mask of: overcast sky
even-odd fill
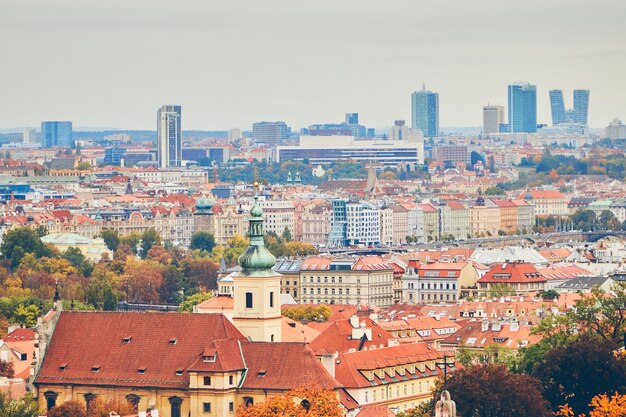
[[[605,127],[614,117],[626,118],[626,0],[396,0],[0,0],[0,128],[37,126],[41,120],[73,120],[75,125],[155,130],[157,107],[168,102],[183,105],[183,129],[249,129],[255,120],[283,120],[295,128],[321,122],[342,121],[345,112],[359,112],[362,124],[377,127],[391,125],[394,119],[410,117],[410,93],[423,85],[440,94],[440,121],[442,126],[479,126],[482,122],[482,105],[489,103],[506,104],[506,84],[524,79],[538,86],[538,121],[550,123],[548,88],[563,88],[567,107],[571,107],[572,88],[590,88],[590,126]]]

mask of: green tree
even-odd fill
[[[560,294],[555,290],[551,289],[549,290],[540,291],[538,294],[542,299],[547,300],[554,300],[559,298]]]
[[[575,230],[587,231],[591,231],[594,227],[596,223],[596,216],[594,212],[590,210],[579,210],[571,216],[572,223]]]
[[[29,393],[23,399],[17,400],[12,400],[4,393],[0,392],[0,417],[37,417],[39,414],[39,407],[37,401]]]
[[[287,227],[285,227],[282,234],[282,239],[286,241],[291,241],[292,239],[292,235],[290,229]]]
[[[159,291],[161,300],[169,304],[178,304],[181,302],[184,283],[184,276],[175,266],[168,266],[164,273],[164,282]]]
[[[282,315],[296,321],[307,321],[326,322],[332,314],[332,310],[326,305],[313,306],[309,306],[297,305],[299,306],[290,307],[282,309]]]
[[[567,403],[574,411],[576,415],[590,411],[588,405],[595,395],[610,392],[626,392],[626,357],[622,355],[616,355],[617,344],[592,333],[585,333],[562,345],[551,349],[534,363],[531,371],[532,375],[540,380],[544,388],[546,398],[555,410],[560,406]]]
[[[507,284],[501,284],[497,283],[491,285],[488,294],[489,298],[499,298],[505,296],[510,296],[515,295],[515,292],[511,286]]]
[[[193,250],[197,249],[206,251],[211,252],[215,246],[215,240],[214,235],[208,232],[204,231],[197,231],[192,234],[191,238],[190,249]]]
[[[608,210],[603,210],[600,214],[598,219],[600,226],[603,230],[617,231],[621,229],[621,224],[612,211]]]
[[[603,290],[599,288],[592,289],[591,294],[576,301],[575,305],[576,307],[573,313],[573,319],[580,324],[581,329],[586,329],[595,333],[603,339],[612,341],[614,343],[619,343],[626,332],[626,282],[616,282],[613,286],[608,294]]]
[[[105,285],[103,289],[103,311],[113,311],[117,310],[118,298],[117,292],[112,288],[111,284],[107,282],[108,285]]]
[[[486,189],[485,190],[484,194],[488,196],[492,196],[503,195],[505,194],[505,191],[502,189],[498,187],[492,186],[494,187],[489,187]]]
[[[120,237],[120,246],[124,245],[128,246],[131,250],[132,254],[137,254],[138,252],[138,247],[140,242],[142,238],[142,235],[137,233],[132,233],[128,235]]]
[[[5,259],[11,260],[12,267],[18,266],[23,256],[27,253],[32,253],[39,257],[48,256],[52,255],[51,251],[41,242],[40,238],[34,230],[24,227],[19,227],[7,231],[4,235],[0,247],[0,251]]]
[[[141,258],[146,258],[149,251],[153,246],[161,246],[161,238],[158,232],[154,228],[150,228],[145,230],[141,236],[141,247],[140,254]]]
[[[39,314],[39,309],[36,305],[30,304],[32,305],[24,306],[23,304],[19,304],[16,309],[13,315],[17,322],[22,325],[26,327],[33,327],[37,322],[37,318]]]
[[[117,230],[108,229],[110,230],[105,229],[100,232],[101,237],[104,241],[108,249],[115,252],[120,244],[120,238],[118,234]]]
[[[181,302],[178,308],[178,312],[192,312],[194,307],[198,304],[213,297],[214,296],[212,292],[207,292],[205,293],[198,293],[188,296],[185,300]]]

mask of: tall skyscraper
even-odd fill
[[[574,103],[574,108],[566,110],[564,102],[562,90],[549,90],[553,125],[559,125],[565,123],[572,123],[587,127],[588,121],[589,90],[584,90],[578,89],[573,91]]]
[[[550,90],[549,93],[550,98],[551,112],[553,125],[558,125],[566,121],[566,115],[563,96],[562,90]]]
[[[574,104],[573,115],[572,119],[574,123],[577,123],[584,126],[588,126],[588,114],[589,96],[590,92],[587,90],[578,89],[574,91]]]
[[[483,134],[495,134],[500,132],[500,125],[504,124],[504,107],[499,105],[488,105],[483,107]]]
[[[412,114],[412,129],[420,129],[425,137],[434,137],[439,135],[439,98],[438,93],[426,90],[424,85],[422,90],[413,92],[411,96]]]
[[[253,124],[252,137],[256,143],[263,143],[272,146],[281,145],[291,133],[290,129],[285,122],[281,121],[273,122],[258,122]]]
[[[41,123],[41,144],[43,148],[49,148],[57,146],[72,147],[74,146],[72,127],[72,121],[45,121]]]
[[[157,112],[157,161],[160,168],[174,167],[181,166],[182,158],[182,151],[181,106],[177,105],[163,105]]]
[[[537,128],[536,93],[536,86],[525,82],[519,82],[508,86],[508,123],[510,132],[525,132],[529,133],[536,132]]]

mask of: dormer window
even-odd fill
[[[216,360],[217,353],[215,353],[215,354],[203,356],[203,362],[215,362]]]
[[[131,341],[132,337],[131,336],[127,336],[123,338],[123,344],[129,344]]]
[[[178,376],[182,376],[183,374],[183,369],[177,369],[176,371],[176,375]]]
[[[260,370],[259,369],[258,376],[260,377],[264,377],[266,374],[266,370],[264,369]]]
[[[170,338],[169,340],[169,344],[172,345],[176,345],[177,343],[177,338]]]
[[[91,371],[95,373],[100,371],[100,365],[93,365],[91,369]]]
[[[140,367],[137,372],[139,373],[137,374],[144,374],[146,370],[146,367]]]
[[[64,371],[67,367],[68,364],[67,363],[63,363],[59,365],[59,369],[60,371]]]

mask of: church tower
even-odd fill
[[[234,296],[234,304],[233,321],[236,327],[246,336],[253,341],[280,342],[281,337],[280,275],[272,270],[275,263],[275,258],[264,245],[263,212],[258,203],[258,191],[254,199],[254,204],[250,211],[249,229],[250,243],[247,249],[239,258],[238,262],[242,269],[239,273],[233,276]],[[258,186],[256,182],[254,187],[258,190]]]
[[[215,200],[212,195],[208,197],[203,196],[196,200],[194,216],[194,231],[205,231],[215,235],[215,227],[214,214],[211,208],[215,205]]]

